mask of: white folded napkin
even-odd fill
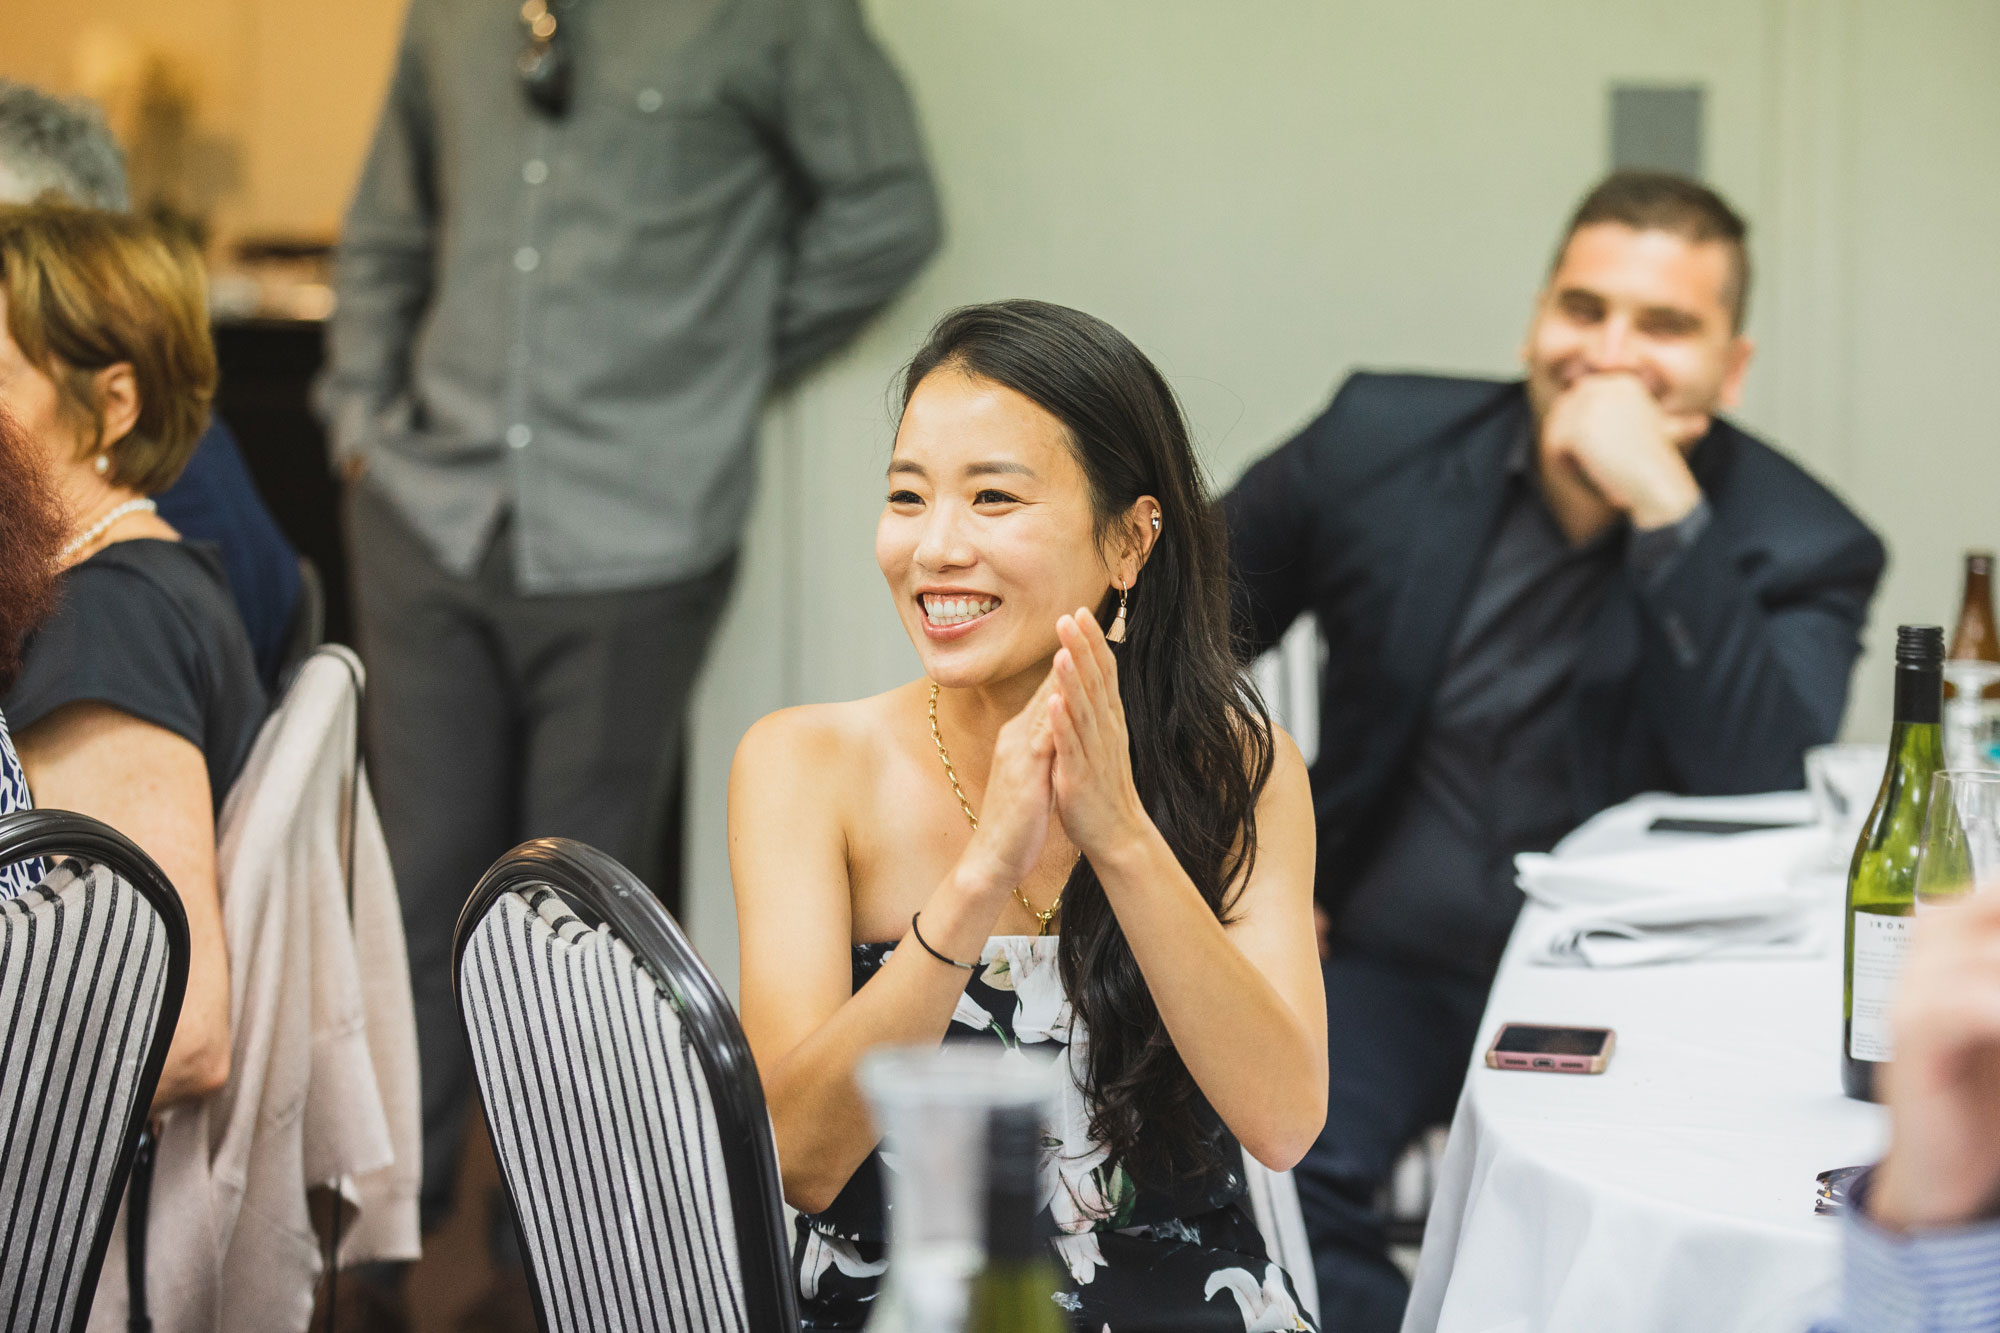
[[[1581,908],[1538,914],[1528,945],[1530,962],[1557,966],[1623,967],[1704,958],[1761,958],[1810,956],[1821,947],[1807,900],[1789,891],[1757,894],[1642,899],[1599,908]]]
[[[1624,966],[1702,957],[1797,956],[1816,952],[1820,944],[1809,918],[1815,895],[1798,881],[1815,863],[1824,838],[1816,828],[1802,828],[1702,837],[1661,838],[1641,849],[1593,855],[1524,854],[1515,858],[1519,885],[1532,901],[1549,910],[1530,923],[1529,958],[1551,965]]]
[[[1764,891],[1789,886],[1798,872],[1811,863],[1823,839],[1816,827],[1707,836],[1658,838],[1651,847],[1593,855],[1524,853],[1515,857],[1518,884],[1531,899],[1555,909],[1604,906],[1635,899],[1693,897]]]

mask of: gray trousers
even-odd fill
[[[421,1215],[427,1232],[449,1213],[472,1088],[470,1056],[453,999],[450,950],[457,916],[478,878],[507,850],[530,837],[559,836],[590,843],[647,878],[657,867],[659,835],[678,764],[689,693],[728,594],[735,561],[689,581],[631,591],[530,597],[515,592],[504,526],[472,579],[446,573],[388,501],[365,480],[348,488],[346,519],[358,645],[368,673],[364,724],[370,775],[402,903],[418,1032],[424,1127]]]

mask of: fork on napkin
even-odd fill
[[[1825,836],[1817,829],[1803,827],[1692,840],[1674,840],[1637,850],[1591,855],[1522,854],[1516,858],[1517,882],[1530,899],[1547,910],[1530,923],[1529,958],[1545,965],[1624,966],[1708,957],[1808,956],[1821,946],[1812,911],[1816,896],[1799,878],[1820,854]]]

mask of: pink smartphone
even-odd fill
[[[1607,1028],[1588,1028],[1504,1023],[1486,1052],[1486,1063],[1490,1068],[1594,1074],[1603,1073],[1615,1045],[1615,1032]]]

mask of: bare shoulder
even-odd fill
[[[797,706],[776,711],[755,722],[739,743],[732,772],[733,783],[783,781],[787,775],[809,775],[821,788],[840,789],[863,783],[880,766],[896,717],[911,707],[910,699],[922,689],[922,681],[877,695],[849,701]]]
[[[1246,769],[1256,763],[1257,733],[1260,729],[1268,737],[1271,763],[1265,790],[1268,795],[1274,788],[1305,780],[1307,770],[1301,749],[1287,730],[1270,717],[1263,718],[1261,728],[1258,717],[1240,713],[1237,720],[1239,741],[1243,744]]]
[[[1305,780],[1307,767],[1300,747],[1288,731],[1274,721],[1270,725],[1273,753],[1272,779]]]
[[[883,805],[880,788],[892,708],[898,692],[846,702],[791,707],[767,715],[752,726],[739,743],[730,776],[728,810],[732,864],[740,910],[761,901],[782,902],[787,912],[799,912],[808,885],[822,885],[825,903],[847,911],[855,833],[872,828]],[[844,940],[848,929],[843,919],[837,931]],[[766,836],[772,829],[784,829],[783,837]]]
[[[1284,728],[1274,722],[1270,724],[1271,765],[1267,779],[1258,798],[1256,815],[1260,844],[1265,849],[1303,844],[1305,856],[1311,857],[1316,833],[1308,771],[1299,746]]]
[[[817,768],[837,757],[844,734],[850,729],[842,725],[841,711],[852,706],[847,704],[816,704],[780,709],[764,716],[748,729],[738,745],[734,762],[735,776],[753,776],[772,766],[810,764]]]
[[[816,765],[866,759],[866,753],[880,738],[882,721],[891,713],[889,702],[908,687],[857,700],[795,706],[768,713],[749,728],[738,746],[736,764],[792,761],[812,762]]]

